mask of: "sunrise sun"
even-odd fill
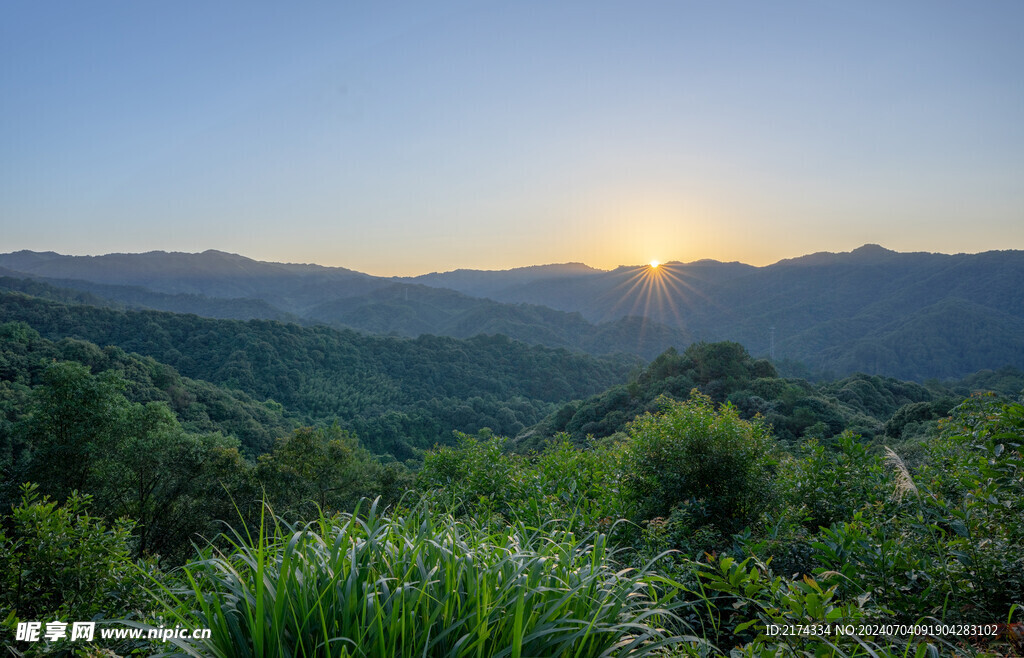
[[[651,268],[657,268],[660,264],[661,263],[657,260],[651,260],[649,264]]]

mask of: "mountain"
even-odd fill
[[[579,312],[591,322],[602,322],[634,314],[639,308],[636,302],[642,302],[646,287],[652,291],[665,283],[693,288],[746,275],[758,268],[736,262],[724,263],[712,260],[702,260],[689,263],[667,262],[654,270],[648,266],[622,266],[611,271],[598,270],[577,264],[553,265],[499,272],[466,270],[417,277],[415,281],[428,285],[451,288],[473,295],[488,297],[500,302],[538,304],[565,311]],[[668,318],[657,318],[664,323]]]
[[[541,304],[564,311],[577,312],[592,322],[606,322],[629,315],[639,315],[671,327],[682,329],[697,340],[740,342],[755,355],[802,361],[814,371],[829,371],[840,375],[858,371],[901,378],[960,377],[977,370],[1007,366],[1024,367],[1024,347],[1020,324],[1024,319],[1024,251],[993,251],[977,254],[898,253],[873,244],[843,253],[820,252],[763,267],[707,261],[635,267],[519,282],[511,276],[503,289],[488,275],[493,298],[501,302]]]
[[[541,305],[500,303],[489,299],[473,297],[452,290],[400,283],[392,285],[376,289],[364,295],[333,300],[307,310],[305,318],[381,334],[393,334],[412,337],[429,334],[466,338],[481,334],[500,334],[526,343],[565,348],[597,355],[624,352],[652,359],[671,345],[686,346],[693,339],[683,330],[639,317],[627,317],[596,325],[585,320],[580,314],[557,311]]]
[[[773,435],[783,444],[795,446],[812,437],[827,443],[849,430],[867,440],[912,442],[926,430],[921,423],[932,423],[947,416],[951,408],[973,392],[990,391],[1013,398],[1021,394],[1024,383],[1024,371],[1010,367],[978,372],[962,380],[930,381],[926,386],[914,382],[859,373],[817,385],[801,379],[780,377],[769,361],[753,359],[738,342],[695,343],[681,353],[670,349],[651,362],[646,368],[633,372],[627,384],[619,384],[586,399],[570,401],[536,425],[523,431],[514,441],[514,449],[523,452],[539,449],[550,438],[564,432],[577,446],[626,432],[629,422],[646,412],[657,413],[665,407],[665,397],[687,401],[695,388],[717,403],[731,403],[743,418],[759,417],[771,426]],[[951,312],[943,307],[938,313]]]
[[[852,369],[898,373],[902,379],[922,380],[929,377],[956,378],[973,371],[977,362],[995,370],[1000,364],[1020,367],[1024,338],[1024,319],[991,307],[951,297],[872,329],[843,347],[829,347],[820,354],[819,363],[832,371],[847,372]]]
[[[1024,320],[1024,252],[988,252],[976,255],[904,254],[868,247],[846,254],[818,255],[761,268],[756,274],[707,288],[703,299],[689,307],[689,328],[695,335],[740,341],[756,354],[768,354],[770,333],[774,327],[775,355],[800,360],[815,368],[843,374],[856,370],[900,378],[959,377],[977,369],[1024,365],[1024,350],[1018,321]],[[974,329],[985,324],[985,332]]]
[[[2,275],[4,270],[0,270],[0,289],[21,292],[46,299],[108,307],[157,310],[191,314],[220,319],[266,319],[287,322],[302,322],[299,317],[282,311],[259,299],[224,299],[184,293],[173,294],[154,292],[140,286],[128,286],[101,284],[75,279],[20,278]]]
[[[98,256],[66,256],[50,252],[18,252],[0,255],[0,272],[13,277],[32,277],[37,295],[41,284],[88,293],[99,299],[98,305],[188,313],[219,319],[265,319],[308,324],[318,322],[375,333],[414,337],[425,334],[459,337],[502,334],[527,343],[587,352],[596,355],[620,352],[652,358],[671,346],[684,347],[692,338],[684,331],[637,318],[622,318],[598,326],[577,315],[536,305],[508,305],[450,290],[400,282],[405,280],[375,277],[345,269],[301,264],[267,263],[213,250],[197,254],[155,252]],[[521,283],[557,275],[568,276],[601,271],[579,264],[541,266],[484,274],[495,280],[506,277]],[[51,290],[43,297],[74,301]],[[28,284],[7,283],[6,288],[25,291]],[[478,275],[465,270],[460,274],[467,280]]]
[[[52,279],[75,279],[99,284],[137,286],[157,293],[199,295],[214,298],[237,299],[261,299],[282,311],[301,314],[304,309],[332,298],[362,294],[389,281],[347,269],[320,266],[263,262],[215,250],[209,250],[198,254],[156,251],[139,254],[111,254],[99,256],[69,256],[48,252],[18,252],[0,255],[0,266],[27,275]]]
[[[580,263],[566,263],[524,267],[500,271],[476,270],[461,269],[442,273],[432,273],[411,278],[407,281],[434,287],[447,288],[478,297],[499,297],[508,289],[533,283],[552,280],[569,279],[602,273],[602,271]]]
[[[110,299],[98,296],[89,292],[67,287],[54,286],[44,281],[32,279],[20,278],[16,276],[8,276],[8,273],[19,274],[0,267],[0,290],[4,291],[21,293],[47,300],[104,307],[118,308],[122,305]]]
[[[981,369],[1024,366],[1024,251],[993,251],[977,254],[900,253],[877,245],[865,245],[849,252],[819,252],[761,267],[711,260],[598,270],[579,263],[545,265],[502,271],[459,270],[404,279],[375,277],[342,268],[263,262],[217,251],[189,254],[158,252],[85,257],[26,251],[0,255],[0,274],[33,279],[92,294],[117,306],[189,312],[209,317],[317,322],[398,336],[502,334],[524,342],[601,354],[623,352],[651,358],[670,346],[682,349],[694,341],[736,341],[756,356],[803,363],[809,371],[842,375],[857,371],[905,379],[960,377]]]
[[[631,378],[628,384],[614,386],[596,396],[568,403],[516,438],[516,450],[534,450],[548,438],[563,432],[577,445],[625,432],[629,422],[647,412],[656,413],[664,407],[664,397],[686,401],[695,387],[718,403],[730,402],[746,418],[760,417],[772,426],[774,436],[785,444],[793,444],[812,436],[825,440],[850,428],[867,439],[882,434],[885,423],[902,405],[951,399],[949,389],[929,389],[919,384],[860,374],[818,386],[803,380],[780,378],[772,364],[765,360],[754,360],[738,342],[694,343],[683,352],[668,350]]]

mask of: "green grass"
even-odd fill
[[[180,642],[177,647],[190,655],[271,657],[300,656],[445,657],[608,656],[644,656],[685,639],[663,629],[679,625],[669,606],[660,605],[646,570],[619,569],[602,533],[581,537],[560,530],[530,529],[518,523],[496,531],[434,512],[422,504],[400,515],[381,515],[373,505],[366,513],[325,518],[298,528],[271,517],[259,537],[245,537],[233,532],[225,536],[231,550],[209,553],[183,570],[189,587],[180,591],[161,590],[173,623],[212,628],[212,638],[199,646]]]

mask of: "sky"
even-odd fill
[[[410,275],[461,268],[498,269],[545,263],[583,262],[598,268],[708,258],[761,265],[815,251],[847,251],[868,242],[900,251],[972,252],[1024,248],[1024,4],[1018,0],[976,2],[808,1],[350,2],[10,1],[0,4],[0,251],[31,249],[73,254],[218,249],[264,260],[341,266],[377,275]]]

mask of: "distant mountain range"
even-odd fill
[[[0,287],[50,299],[136,309],[161,310],[221,319],[266,319],[307,324],[321,323],[373,333],[415,337],[425,334],[466,337],[482,334],[501,334],[526,343],[571,349],[595,354],[628,353],[650,359],[671,346],[684,346],[693,341],[687,332],[633,316],[600,323],[591,323],[577,314],[529,304],[509,304],[419,284],[406,279],[376,277],[341,268],[299,264],[267,263],[210,249],[200,254],[156,252],[94,256],[70,256],[49,252],[21,251],[0,256]],[[601,272],[584,266],[546,266],[529,269],[535,278],[582,269],[592,272]],[[89,293],[93,301],[74,299],[56,289]],[[530,279],[516,270],[507,274],[517,281]],[[34,285],[16,282],[28,278]],[[43,293],[43,284],[53,288]]]
[[[214,250],[196,254],[156,252],[85,257],[24,251],[0,255],[0,276],[10,277],[7,288],[15,278],[87,293],[108,304],[237,319],[255,318],[339,325],[379,334],[467,336],[498,333],[530,343],[599,353],[624,352],[651,358],[671,345],[681,349],[694,340],[733,340],[744,344],[753,355],[801,361],[810,369],[842,375],[857,371],[909,379],[960,377],[983,368],[1024,367],[1024,251],[994,251],[977,254],[898,253],[872,244],[845,253],[817,253],[763,267],[707,260],[600,271],[579,263],[537,266],[503,271],[459,270],[407,278],[380,278],[342,268],[262,262]]]
[[[72,280],[108,285],[141,287],[153,292],[175,295],[182,294],[231,299],[262,299],[281,311],[300,314],[304,308],[321,303],[332,296],[348,296],[362,294],[383,284],[387,280],[341,268],[261,262],[238,255],[212,250],[197,254],[157,251],[138,254],[111,254],[100,256],[68,256],[50,252],[21,251],[0,256],[0,267],[26,275],[63,280],[63,285],[70,285]],[[111,294],[119,294],[113,290],[107,290]]]
[[[468,294],[487,294],[496,301],[540,304],[564,311],[575,311],[592,322],[610,321],[627,314],[639,314],[651,320],[685,331],[697,340],[733,340],[744,344],[752,354],[801,361],[812,370],[844,375],[856,371],[918,380],[961,376],[979,369],[1024,364],[1024,251],[993,251],[977,254],[898,253],[875,245],[867,245],[846,253],[821,252],[761,267],[713,261],[619,268],[609,272],[568,271],[526,281],[510,275],[507,287],[496,286],[494,273],[481,273],[479,287],[466,272],[427,276],[433,285],[447,285]]]

